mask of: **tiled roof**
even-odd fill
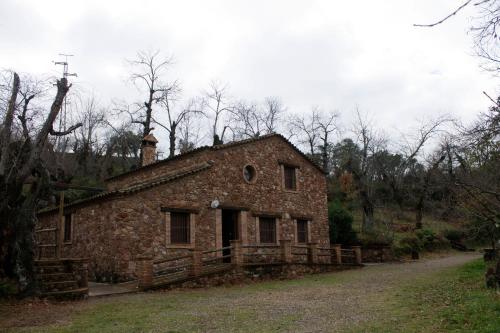
[[[105,192],[83,199],[77,200],[63,207],[68,208],[73,207],[103,199],[125,195],[133,193],[167,183],[205,170],[212,166],[212,162],[209,161],[188,169],[185,169],[173,174],[158,178],[154,180],[147,181],[129,186],[129,187],[117,190]],[[59,210],[58,206],[43,208],[37,213],[46,213]]]
[[[264,140],[269,138],[276,137],[280,138],[288,144],[294,149],[303,157],[308,161],[321,172],[324,173],[323,169],[314,161],[310,157],[305,154],[287,139],[283,135],[276,133],[272,133],[257,137],[236,141],[231,142],[224,144],[212,146],[204,146],[194,149],[183,154],[181,154],[161,160],[155,162],[145,166],[131,170],[115,176],[107,178],[106,181],[116,179],[135,173],[135,172],[149,169],[159,165],[165,165],[171,161],[180,159],[188,157],[196,154],[203,151],[212,150],[220,150],[237,146],[251,143]]]

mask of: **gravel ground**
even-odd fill
[[[262,323],[287,314],[302,314],[301,319],[294,322],[293,332],[343,332],[355,324],[377,319],[381,312],[376,310],[381,307],[385,295],[393,289],[425,275],[449,268],[459,266],[478,257],[478,254],[467,254],[458,254],[412,262],[388,264],[369,265],[361,270],[353,270],[335,273],[335,280],[331,283],[324,281],[320,275],[318,282],[299,286],[286,290],[280,290],[269,292],[252,293],[245,296],[236,298],[228,303],[225,299],[226,306],[238,308],[243,306],[252,307],[260,312]]]
[[[99,305],[116,302],[136,303],[172,299],[178,302],[183,315],[187,314],[196,320],[196,327],[203,327],[202,332],[217,332],[244,331],[245,325],[264,331],[267,324],[270,331],[274,330],[300,332],[342,332],[352,328],[354,324],[374,320],[383,315],[383,311],[379,311],[386,295],[402,285],[407,284],[420,277],[449,268],[459,266],[473,259],[478,258],[478,254],[460,253],[426,259],[415,262],[369,265],[361,269],[311,276],[300,280],[268,283],[258,283],[248,286],[238,286],[226,288],[212,288],[205,290],[183,290],[108,297],[100,299],[59,304],[40,302],[0,303],[0,329],[10,327],[43,326],[53,324],[64,324],[71,320],[71,316],[85,311]],[[240,313],[249,314],[248,319],[237,318]],[[176,327],[183,332],[187,327]],[[279,328],[282,321],[283,327]]]

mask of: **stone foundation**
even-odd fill
[[[199,277],[186,281],[171,284],[167,286],[159,287],[155,289],[197,288],[204,288],[216,286],[241,284],[271,280],[279,280],[299,278],[307,275],[333,272],[359,268],[363,265],[343,265],[317,264],[313,265],[305,264],[252,264],[246,265],[240,268],[235,267],[227,271]]]

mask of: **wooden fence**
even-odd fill
[[[291,264],[324,265],[361,264],[361,249],[358,245],[347,249],[338,244],[327,247],[319,247],[314,242],[306,245],[292,245],[290,240],[281,240],[279,245],[275,244],[254,244],[242,245],[240,241],[235,240],[227,247],[202,251],[198,249],[190,249],[187,254],[155,260],[149,257],[138,257],[136,267],[139,287],[143,289],[162,286],[172,283],[186,281],[199,277],[230,270],[235,268],[253,265],[287,265]]]

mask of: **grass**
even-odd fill
[[[382,320],[355,328],[352,332],[462,332],[495,333],[500,332],[500,295],[495,291],[485,289],[484,280],[485,265],[482,259],[478,259],[459,268],[451,269],[419,279],[410,285],[403,286],[384,299],[383,313]]]
[[[278,294],[288,292],[295,289],[315,288],[318,284],[323,285],[334,284],[342,280],[335,275],[325,274],[311,276],[301,279],[282,281],[276,280],[247,285],[240,287],[222,287],[198,290],[190,290],[148,293],[117,298],[111,298],[103,299],[72,314],[69,324],[42,326],[13,329],[7,332],[117,332],[204,332],[208,330],[235,332],[275,332],[290,331],[296,321],[302,318],[300,314],[287,311],[279,311],[278,316],[267,315],[265,302],[259,304],[258,299],[246,304],[244,301],[248,295]],[[239,299],[244,300],[236,307],[224,306]]]

